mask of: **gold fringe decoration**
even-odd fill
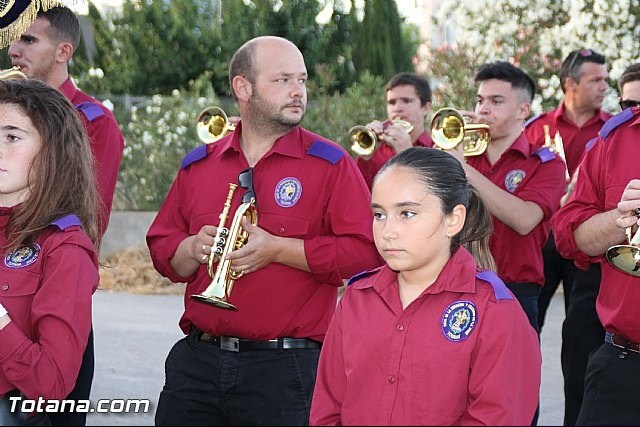
[[[68,6],[80,2],[84,2],[84,0],[31,0],[29,6],[11,23],[7,26],[0,29],[0,50],[6,47],[13,41],[17,39],[28,29],[31,24],[37,17],[37,13],[41,10],[45,11],[56,6]],[[5,8],[0,11],[0,16],[4,15],[15,2],[20,0],[8,0],[4,6]]]

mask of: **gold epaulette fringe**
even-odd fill
[[[37,13],[41,10],[45,11],[56,6],[68,6],[75,3],[85,1],[83,0],[31,0],[29,6],[19,15],[17,19],[12,22],[8,25],[0,29],[0,49],[5,47],[18,38],[28,29],[31,24],[37,17]],[[0,18],[7,13],[17,0],[5,0],[4,2],[0,0],[0,6],[4,6],[0,10]]]

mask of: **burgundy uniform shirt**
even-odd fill
[[[98,262],[94,246],[79,225],[79,220],[74,216],[68,216],[52,224],[36,241],[36,245],[27,248],[23,247],[11,253],[3,253],[0,262],[0,302],[6,309],[12,321],[0,331],[0,396],[16,388],[23,392],[28,399],[64,399],[74,387],[91,327],[92,294],[98,287]],[[0,247],[7,244],[5,233],[13,208],[0,208]]]
[[[566,117],[564,103],[557,108],[549,112],[534,117],[526,123],[524,133],[530,143],[536,146],[541,146],[545,144],[545,139],[543,125],[549,125],[549,133],[553,143],[553,138],[559,130],[562,139],[566,158],[567,166],[570,176],[572,176],[583,156],[586,144],[591,140],[597,137],[599,131],[603,125],[612,115],[602,110],[598,110],[596,114],[580,127]]]
[[[238,183],[238,174],[249,166],[239,144],[241,122],[235,132],[214,143],[198,147],[188,155],[147,235],[147,241],[156,270],[174,282],[187,282],[184,313],[179,324],[186,334],[192,325],[209,334],[263,340],[286,336],[322,340],[335,307],[338,289],[346,279],[359,272],[383,264],[373,244],[370,193],[353,160],[340,146],[298,126],[277,141],[253,169],[253,184],[257,200],[258,226],[276,236],[303,239],[305,252],[311,273],[277,263],[272,263],[235,281],[229,301],[237,307],[237,311],[221,309],[192,299],[189,295],[202,293],[211,283],[205,263],[191,277],[181,278],[171,267],[170,262],[179,244],[190,235],[196,234],[205,225],[219,225],[219,217],[228,194],[229,183]],[[245,190],[239,187],[232,201],[227,228]]]
[[[382,142],[369,160],[365,160],[359,156],[356,160],[357,165],[370,189],[372,188],[374,178],[377,173],[388,160],[396,154],[395,150],[389,145]],[[413,146],[422,146],[432,148],[433,144],[429,133],[424,131],[413,144]]]
[[[70,77],[59,89],[79,111],[87,129],[95,162],[96,183],[102,203],[101,210],[102,229],[101,234],[106,231],[110,215],[117,178],[124,148],[124,138],[112,112],[97,100],[77,89]]]
[[[523,200],[534,202],[543,210],[544,218],[528,235],[521,235],[492,215],[494,231],[490,240],[490,249],[496,261],[499,276],[506,283],[529,283],[544,284],[542,248],[547,239],[550,228],[549,220],[559,207],[560,200],[564,192],[565,166],[561,159],[546,149],[542,148],[538,150],[530,144],[522,133],[508,150],[504,152],[495,164],[491,165],[486,155],[467,157],[467,162],[497,186]]]
[[[323,345],[311,409],[310,424],[318,425],[529,425],[537,406],[541,374],[541,353],[538,339],[517,300],[501,281],[491,272],[482,272],[493,278],[493,284],[477,276],[475,260],[461,247],[448,262],[435,282],[403,310],[398,289],[397,274],[385,266],[349,285],[337,308]]]
[[[552,223],[558,249],[563,256],[573,258],[579,267],[594,262],[601,261],[602,277],[599,294],[596,303],[596,311],[605,330],[622,335],[635,342],[640,342],[640,324],[638,320],[638,307],[640,303],[640,278],[619,271],[602,257],[590,257],[578,249],[573,234],[580,224],[593,216],[616,208],[629,181],[640,178],[640,172],[637,156],[640,139],[640,108],[635,108],[621,112],[612,118],[601,131],[601,136],[592,149],[587,152],[580,167],[575,190],[569,202],[554,215]]]

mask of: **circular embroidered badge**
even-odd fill
[[[302,186],[300,181],[294,177],[287,177],[280,180],[276,186],[274,194],[275,199],[278,205],[286,208],[294,206],[300,199],[302,191]]]
[[[13,252],[5,256],[4,262],[7,267],[14,268],[22,268],[30,265],[34,263],[37,259],[41,248],[37,243],[32,246],[23,246],[18,248]]]
[[[522,180],[526,177],[526,171],[519,169],[509,171],[505,178],[505,187],[509,192],[513,193]]]
[[[456,301],[447,307],[442,317],[441,323],[442,331],[446,338],[452,341],[462,341],[468,338],[470,334],[476,325],[476,307],[473,302],[467,301]]]

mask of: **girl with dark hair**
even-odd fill
[[[404,151],[389,160],[375,177],[372,194],[373,230],[376,246],[387,265],[352,278],[339,304],[323,344],[311,411],[311,424],[319,425],[528,425],[536,409],[540,383],[541,355],[538,338],[514,296],[492,270],[494,263],[488,248],[491,226],[489,213],[475,189],[470,186],[460,163],[448,153],[434,149],[414,147]]]
[[[94,178],[91,148],[83,125],[74,107],[59,91],[36,80],[2,80],[0,84],[0,248],[2,256],[0,265],[0,396],[22,395],[27,399],[63,399],[73,389],[91,328],[92,295],[98,284],[98,261],[96,253],[99,232],[97,192]]]

